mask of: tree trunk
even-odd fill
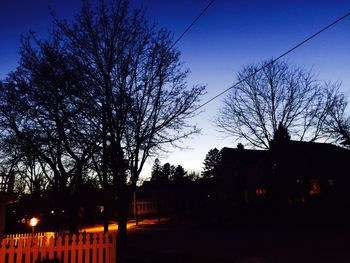
[[[104,193],[104,204],[103,217],[104,233],[107,233],[109,229],[109,210],[108,197],[108,193],[106,191],[108,190],[105,190]]]
[[[78,233],[82,216],[83,211],[81,209],[81,192],[83,185],[82,171],[82,167],[80,166],[77,170],[76,174],[77,180],[73,194],[71,195],[70,206],[69,213],[70,211],[70,225],[69,227],[70,233]]]
[[[119,210],[118,221],[117,243],[117,260],[126,253],[125,252],[125,251],[127,247],[127,225],[129,210],[130,201],[131,199],[128,193],[124,193],[124,195],[120,196],[118,203]]]
[[[70,199],[69,212],[69,232],[72,233],[77,233],[79,229],[79,212],[80,208],[78,200],[78,198],[74,193]]]
[[[104,188],[104,197],[103,195],[104,201],[103,221],[104,229],[104,233],[107,233],[109,229],[108,223],[109,219],[109,210],[108,199],[109,193],[110,193],[108,189],[107,170],[108,161],[107,160],[107,134],[106,113],[106,106],[107,105],[103,104],[102,109],[102,142],[103,146],[102,163],[103,186]]]
[[[123,250],[127,247],[127,219],[128,217],[126,213],[126,216],[124,212],[119,215],[118,226],[117,240],[118,246],[118,251]]]

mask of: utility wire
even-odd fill
[[[271,60],[269,63],[265,64],[259,68],[254,72],[243,79],[237,82],[228,88],[218,94],[205,102],[193,110],[194,113],[196,111],[208,104],[222,95],[228,91],[236,87],[262,70],[271,65],[285,56],[301,46],[315,37],[328,29],[336,24],[350,15],[350,11],[344,15],[328,25],[312,35],[296,45],[280,55],[276,58]]]
[[[215,0],[211,0],[207,5],[199,14],[193,21],[184,31],[176,40],[173,44],[169,49],[169,50],[173,48],[182,38],[192,27],[200,18],[207,10],[212,4],[214,1]]]

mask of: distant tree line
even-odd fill
[[[199,178],[199,174],[194,171],[189,171],[191,172],[185,171],[185,169],[180,165],[175,166],[168,163],[168,162],[163,165],[161,165],[160,159],[156,158],[152,167],[151,175],[151,179],[150,180],[154,182],[158,182],[162,183],[169,182],[179,183],[187,181],[195,181]]]

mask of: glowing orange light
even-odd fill
[[[39,220],[40,219],[38,219],[34,217],[30,219],[29,224],[31,226],[32,230],[32,234],[34,234],[35,230],[34,232],[35,229],[35,226],[38,224]]]
[[[31,218],[29,223],[31,227],[35,227],[38,223],[40,221],[36,218],[35,217]]]

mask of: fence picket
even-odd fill
[[[38,238],[34,236],[31,241],[32,241],[31,244],[31,248],[33,256],[33,262],[37,261],[35,260],[37,259],[41,260],[41,258],[39,258],[39,248],[40,244]]]
[[[21,239],[18,239],[17,246],[17,261],[18,263],[22,263],[23,261],[22,257],[23,255],[22,256],[23,252],[22,254],[23,248],[23,241],[25,240]]]
[[[0,244],[1,244],[0,253],[0,262],[5,262],[6,254],[7,250],[6,252],[7,248],[6,250],[6,241],[7,240],[3,239]]]
[[[103,252],[104,244],[104,235],[103,233],[99,233],[98,236],[98,263],[103,263],[103,258],[104,250]]]
[[[8,256],[8,260],[9,262],[13,262],[14,260],[15,249],[14,244],[14,240],[12,240],[14,239],[10,240],[9,245],[8,252],[7,250]]]
[[[77,254],[78,252],[77,258],[77,262],[83,262],[83,255],[84,251],[83,240],[83,235],[80,233],[78,237],[77,244]]]
[[[92,263],[98,263],[97,258],[98,254],[97,253],[97,235],[95,232],[92,237],[93,238],[92,241]]]
[[[55,249],[56,247],[57,258],[60,260],[62,260],[63,256],[62,257],[63,245],[63,240],[62,236],[59,236],[57,240],[56,239],[56,244]]]
[[[91,241],[92,235],[90,234],[86,234],[85,232],[85,261],[88,263],[90,263],[91,253],[91,246],[92,242]]]
[[[63,240],[64,240],[63,250],[64,252],[63,262],[70,262],[68,261],[69,259],[69,236],[67,235],[66,234]]]
[[[71,241],[70,252],[71,250],[70,259],[71,261],[69,262],[75,263],[76,261],[77,254],[76,256],[77,252],[78,254],[77,247],[77,240],[76,235],[72,235],[71,237]]]

